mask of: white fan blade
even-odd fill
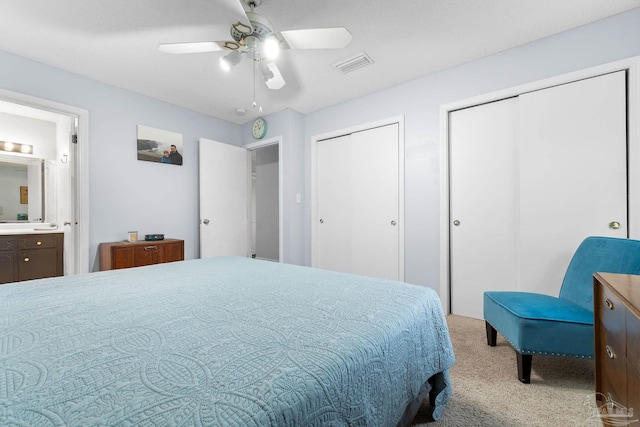
[[[217,42],[186,42],[184,43],[172,43],[162,44],[158,47],[160,51],[172,54],[179,54],[202,53],[218,51],[224,50]]]
[[[351,33],[344,27],[336,28],[309,29],[301,30],[296,30],[282,31],[281,35],[292,49],[319,49],[342,48],[348,45],[352,39]]]
[[[269,63],[265,65],[274,76],[264,82],[268,88],[273,90],[277,90],[281,88],[285,85],[285,82],[282,75],[277,67],[275,63]]]

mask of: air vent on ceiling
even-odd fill
[[[365,53],[363,52],[353,57],[335,64],[333,65],[344,73],[348,73],[366,66],[371,65],[374,61]]]

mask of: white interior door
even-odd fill
[[[518,98],[513,98],[461,110],[450,113],[450,187],[451,313],[481,319],[483,311],[482,302],[484,290],[512,290],[517,284],[518,277],[517,236],[515,232],[517,223],[518,185],[515,179],[517,168],[516,158],[517,154]]]
[[[77,120],[75,117],[65,116],[61,116],[57,124],[58,142],[59,149],[64,153],[68,153],[65,162],[59,162],[55,168],[58,176],[58,206],[57,223],[63,227],[64,231],[64,268],[65,274],[72,274],[75,272],[76,225],[77,212],[76,211],[76,203],[77,195],[75,189],[75,180],[77,164],[77,144],[71,143],[72,135],[78,135]]]
[[[626,103],[625,73],[621,71],[525,94],[520,96],[520,229],[522,290],[558,295],[565,271],[576,248],[585,237],[591,235],[627,238]],[[620,228],[609,228],[609,222],[619,222]]]
[[[399,184],[398,123],[388,125],[318,142],[317,151],[317,187],[316,202],[318,219],[315,267],[401,281],[400,248],[400,233]]]
[[[200,228],[200,258],[232,255],[249,256],[248,207],[248,191],[250,187],[248,168],[249,161],[247,149],[201,138],[199,142]]]

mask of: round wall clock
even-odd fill
[[[261,139],[266,135],[267,131],[267,124],[266,120],[262,118],[258,118],[253,122],[252,129],[252,134],[255,139]]]

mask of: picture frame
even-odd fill
[[[137,159],[143,161],[147,161],[164,164],[183,166],[183,135],[179,133],[147,126],[143,125],[137,125]]]

